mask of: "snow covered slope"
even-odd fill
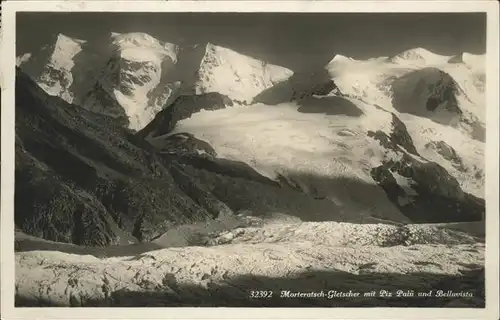
[[[419,47],[417,48],[413,48],[402,52],[388,59],[389,62],[397,64],[403,64],[418,66],[422,66],[438,64],[446,63],[449,59],[449,57],[440,55],[423,48]]]
[[[407,50],[391,58],[382,57],[365,60],[359,60],[337,55],[324,67],[343,93],[362,99],[370,103],[375,103],[390,108],[392,104],[392,84],[394,80],[415,71],[427,68],[437,68],[450,76],[457,84],[460,90],[467,99],[478,105],[474,113],[479,118],[484,108],[484,55],[475,55],[464,53],[456,57],[442,56],[421,48]],[[416,87],[410,87],[405,89],[410,91]],[[464,101],[464,108],[469,108]],[[420,77],[426,77],[423,73]]]
[[[431,207],[419,207],[413,203],[432,203],[431,197],[445,197],[463,203],[468,209],[464,217],[459,213],[454,217],[459,220],[480,219],[481,206],[464,194],[459,183],[440,166],[420,156],[405,126],[396,115],[381,108],[355,99],[331,96],[313,96],[299,101],[272,106],[261,104],[209,111],[201,111],[177,123],[174,132],[189,132],[212,145],[220,157],[245,162],[267,177],[281,181],[309,195],[331,200],[348,215],[376,217],[393,221],[405,221],[411,215],[411,220],[442,219],[453,222],[454,210],[443,210],[430,215]],[[403,180],[408,179],[409,191],[402,193],[400,198],[391,199],[390,195],[395,193],[381,180],[382,171],[397,178],[401,176],[399,184],[403,188]],[[398,172],[396,163],[413,168],[410,172]],[[150,139],[154,145],[161,146],[164,135]],[[440,185],[437,191],[435,183]]]
[[[484,141],[485,137],[485,133],[484,102],[480,105],[478,94],[472,87],[465,91],[466,79],[461,86],[453,76],[455,72],[447,72],[434,67],[427,67],[413,71],[398,78],[392,82],[392,107],[402,113],[407,113],[430,119],[438,123],[454,127],[466,133],[474,139]],[[470,97],[476,100],[474,102]]]
[[[390,131],[390,114],[362,104],[358,111],[362,116],[357,115],[353,117],[343,113],[348,100],[329,101],[330,97],[324,100],[315,99],[300,109],[299,105],[292,103],[271,106],[260,104],[223,109],[215,111],[202,111],[178,123],[175,132],[189,132],[212,145],[220,157],[246,162],[260,173],[273,179],[281,176],[298,182],[302,191],[321,197],[327,197],[346,210],[352,210],[355,215],[365,215],[378,214],[392,220],[399,221],[406,220],[385,196],[383,191],[375,186],[370,174],[371,168],[380,164],[380,160],[384,152],[378,143],[366,136],[366,130],[374,123],[381,126],[386,125]],[[346,186],[346,181],[350,181],[353,188],[357,185],[374,185],[372,195],[360,194]],[[163,136],[153,138],[152,143],[161,143]],[[322,103],[332,105],[323,107],[323,112],[313,109],[320,107]],[[374,209],[370,212],[366,211],[368,202]],[[330,109],[333,113],[325,115]],[[377,119],[373,123],[369,119]]]
[[[377,59],[361,60],[356,60],[342,56],[342,58],[337,55],[325,66],[325,69],[343,94],[349,96],[364,100],[368,103],[377,104],[381,106],[390,108],[391,104],[390,83],[391,80],[404,74],[412,70],[410,66],[401,66],[388,63],[388,58],[382,57]]]
[[[325,67],[335,84],[344,95],[380,106],[396,114],[406,125],[415,143],[417,150],[427,158],[442,165],[455,177],[467,191],[482,197],[484,188],[484,172],[485,106],[485,55],[477,55],[465,53],[454,56],[439,55],[422,48],[414,48],[392,57],[382,57],[365,60],[356,60],[342,56],[336,56]]]

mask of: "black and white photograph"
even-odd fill
[[[497,190],[487,187],[487,143],[490,138],[486,115],[493,106],[487,101],[487,79],[499,70],[488,67],[487,12],[259,12],[257,5],[254,12],[16,11],[15,16],[15,67],[13,106],[2,103],[2,186],[4,190],[4,153],[9,153],[13,163],[12,202],[12,226],[2,225],[13,233],[13,254],[13,273],[12,292],[2,290],[2,298],[11,294],[16,308],[63,307],[163,308],[178,307],[299,308],[486,308],[485,287],[485,266],[498,269],[498,263],[486,264],[487,216],[499,214],[485,209]],[[4,108],[12,109],[11,149],[6,147]]]

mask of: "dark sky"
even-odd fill
[[[296,71],[315,65],[324,65],[337,53],[361,59],[378,56],[389,56],[414,47],[423,47],[440,54],[453,55],[464,51],[474,53],[484,53],[486,46],[486,14],[480,13],[318,13],[311,14],[289,13],[253,13],[247,14],[223,13],[60,13],[42,12],[44,13],[17,13],[17,46],[18,54],[32,51],[50,41],[51,37],[59,32],[70,36],[92,41],[109,35],[110,31],[121,32],[146,32],[161,40],[176,43],[200,43],[209,41],[267,61],[289,67]]]

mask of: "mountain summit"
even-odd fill
[[[426,64],[441,63],[447,60],[447,57],[432,52],[426,49],[419,47],[416,48],[408,49],[390,58],[389,57],[389,61],[393,63],[401,63],[422,64]]]
[[[169,97],[176,88],[177,83],[165,83],[165,76],[174,69],[177,59],[178,47],[170,43],[163,43],[144,33],[131,33],[125,34],[111,33],[110,55],[105,66],[91,90],[83,97],[83,107],[96,112],[110,114],[123,118],[131,129],[141,129],[164,107]]]
[[[36,81],[39,86],[51,95],[59,96],[68,102],[73,102],[80,103],[81,93],[87,89],[83,88],[89,84],[82,83],[82,78],[86,78],[87,74],[81,74],[80,70],[76,71],[79,67],[77,64],[84,64],[88,66],[95,65],[98,56],[84,50],[85,40],[72,38],[62,34],[59,34],[53,38],[53,42],[48,44],[35,53],[28,53],[18,58],[17,64]]]
[[[231,99],[250,102],[256,95],[278,83],[286,80],[294,73],[286,68],[270,64],[239,53],[230,49],[208,43],[204,49],[204,54],[199,67],[195,84],[195,90],[196,94],[212,92],[217,92],[229,96]]]

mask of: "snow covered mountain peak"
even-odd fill
[[[356,61],[354,59],[340,54],[336,54],[328,64],[328,65],[340,63],[347,63]]]
[[[212,43],[207,43],[204,49],[203,55],[199,64],[194,85],[194,90],[196,94],[201,94],[211,92],[218,92],[234,100],[249,102],[260,93],[265,90],[280,82],[285,81],[293,75],[293,71],[287,68],[267,63],[232,50]]]
[[[139,32],[126,33],[120,34],[122,33],[111,32],[111,44],[114,49],[119,51],[122,57],[129,60],[138,61],[150,60],[157,58],[161,58],[168,56],[174,63],[177,62],[177,56],[179,49],[177,45],[170,43],[164,43],[148,34]]]
[[[403,52],[396,55],[389,59],[391,63],[399,63],[422,64],[431,64],[442,63],[448,60],[449,57],[443,56],[432,52],[426,49],[420,47],[404,50]]]
[[[70,37],[60,33],[53,38],[53,42],[47,44],[37,52],[31,53],[26,53],[18,57],[16,63],[28,74],[50,95],[56,95],[71,103],[75,98],[75,90],[70,90],[69,87],[75,87],[74,78],[72,71],[75,66],[77,60],[85,64],[92,58],[82,50],[87,41]]]
[[[138,130],[147,125],[164,106],[173,89],[177,84],[166,81],[166,74],[173,70],[177,62],[178,46],[171,43],[165,43],[145,33],[136,32],[130,33],[120,33],[112,32],[110,38],[111,54],[93,90],[87,95],[83,105],[88,109],[98,112],[110,114],[127,119],[128,127]]]
[[[78,39],[72,38],[62,34],[58,34],[57,39],[55,43],[53,53],[50,62],[56,67],[64,68],[69,70],[73,67],[74,63],[73,59],[78,53],[82,51],[82,45],[87,41]]]
[[[58,33],[56,37],[56,44],[67,45],[71,46],[72,45],[76,44],[81,45],[87,42],[86,40],[80,39],[73,37],[71,37],[61,33]]]
[[[73,38],[62,34],[55,36],[52,41],[36,52],[25,53],[17,58],[17,65],[26,73],[45,91],[51,95],[58,96],[68,102],[78,104],[92,111],[121,118],[132,128],[139,128],[152,120],[157,112],[162,109],[171,93],[173,87],[178,86],[175,82],[171,84],[163,79],[165,74],[171,70],[177,61],[178,45],[165,43],[145,33],[120,33],[112,32],[104,43],[100,43]]]

